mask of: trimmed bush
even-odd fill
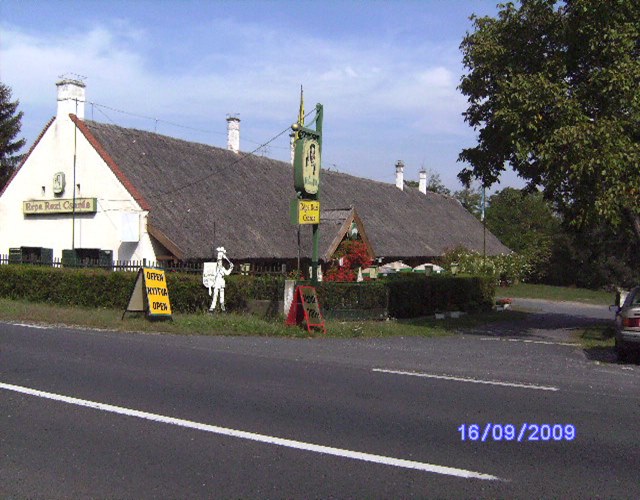
[[[443,276],[405,273],[383,280],[358,283],[324,282],[318,284],[317,291],[322,310],[328,312],[328,316],[362,318],[374,313],[372,317],[390,316],[400,318],[426,316],[438,311],[457,310],[471,312],[490,309],[493,305],[495,289],[493,279],[488,277]],[[119,309],[125,311],[137,277],[135,272],[115,272],[98,269],[59,268],[24,265],[1,265],[0,270],[0,297],[58,304]],[[245,310],[249,300],[266,300],[276,303],[284,297],[284,276],[252,276],[232,275],[226,279],[225,303],[229,311]],[[173,312],[183,313],[206,311],[211,301],[200,275],[166,272],[167,282]]]
[[[24,265],[1,265],[0,270],[0,297],[58,304],[120,309],[125,310],[134,287],[137,272],[115,272],[98,269],[60,268]],[[284,292],[284,278],[267,276],[238,276],[227,277],[225,292],[225,304],[229,310],[242,310],[249,299],[268,300],[281,300]],[[173,312],[194,312],[207,310],[211,301],[200,275],[166,272],[167,284]]]
[[[388,300],[388,291],[383,283],[375,282],[354,283],[340,282],[320,282],[316,287],[318,295],[318,299],[323,309],[331,310],[344,309],[371,309],[386,308]]]
[[[113,273],[99,269],[58,269],[50,267],[41,267],[25,265],[6,265],[0,267],[0,296],[13,299],[23,299],[36,302],[45,302],[66,305],[75,305],[91,307],[126,308],[136,278],[134,273],[115,272]]]
[[[431,315],[438,311],[451,311],[455,310],[469,312],[486,311],[491,309],[494,302],[495,286],[491,277],[442,276],[436,275],[427,276],[420,274],[409,274],[384,280],[389,290],[389,315],[398,318],[407,318]]]

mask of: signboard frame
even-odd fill
[[[312,200],[295,198],[291,201],[290,212],[291,222],[293,225],[316,224],[320,223],[320,200]]]
[[[165,270],[154,268],[140,268],[137,274],[136,279],[129,302],[122,316],[122,320],[127,312],[144,312],[147,319],[172,319],[172,313],[165,273]]]
[[[295,290],[293,299],[285,324],[289,326],[293,326],[300,325],[304,319],[309,334],[313,333],[312,329],[319,328],[326,336],[326,328],[325,321],[322,315],[315,286],[303,285],[298,285]]]
[[[74,199],[64,199],[60,198],[44,200],[26,200],[22,202],[22,207],[23,215],[29,216],[42,215],[69,214],[93,214],[97,213],[97,198],[93,197],[88,197],[84,198],[75,198],[75,212],[74,209]]]

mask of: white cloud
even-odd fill
[[[239,111],[243,119],[243,130],[249,126],[249,135],[276,133],[296,117],[299,84],[304,84],[308,111],[318,100],[323,103],[336,140],[345,140],[335,146],[347,148],[355,134],[367,134],[392,158],[401,157],[393,141],[398,135],[422,137],[426,134],[470,135],[460,116],[465,101],[456,89],[458,61],[446,58],[454,50],[430,45],[407,47],[385,40],[340,41],[300,37],[255,25],[223,21],[212,21],[211,37],[197,59],[178,65],[179,71],[172,71],[169,64],[158,65],[154,59],[154,42],[147,33],[126,23],[98,26],[79,32],[39,35],[10,26],[2,26],[3,44],[0,50],[3,78],[13,89],[24,109],[40,120],[38,128],[55,112],[55,82],[62,73],[76,72],[86,76],[88,100],[134,113],[224,131],[224,114]],[[371,165],[381,161],[379,152],[371,151],[371,159],[363,158],[363,163]],[[170,41],[179,49],[180,37]],[[195,47],[184,47],[185,52],[194,51]],[[377,176],[374,171],[360,175]],[[118,120],[119,116],[109,113],[110,118]],[[248,124],[257,124],[253,131]],[[97,113],[95,118],[104,121]]]

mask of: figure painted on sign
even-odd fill
[[[217,261],[204,263],[203,276],[203,285],[208,288],[210,296],[213,295],[212,303],[208,311],[214,312],[219,298],[221,311],[225,311],[225,300],[224,296],[225,284],[225,276],[228,276],[233,270],[233,263],[227,257],[225,247],[217,247]],[[229,267],[225,269],[223,259],[228,262]]]
[[[316,173],[316,149],[315,144],[311,144],[310,149],[309,157],[313,172],[314,177]]]

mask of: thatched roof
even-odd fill
[[[295,196],[292,167],[288,163],[177,139],[149,132],[75,119],[81,132],[88,138],[130,192],[150,211],[148,221],[149,232],[179,258],[207,259],[212,257],[214,246],[225,245],[231,259],[296,259],[298,251],[296,226],[290,223],[289,210],[290,200]],[[359,215],[377,257],[402,258],[440,256],[447,250],[461,245],[482,252],[483,232],[482,224],[453,198],[429,192],[425,195],[412,187],[401,191],[393,185],[340,173],[322,170],[320,200],[325,217],[330,209],[353,207]],[[336,221],[326,227],[320,254],[327,251],[341,225]],[[506,253],[510,250],[487,231],[486,246],[488,254]],[[303,257],[310,257],[310,225],[302,228]]]

